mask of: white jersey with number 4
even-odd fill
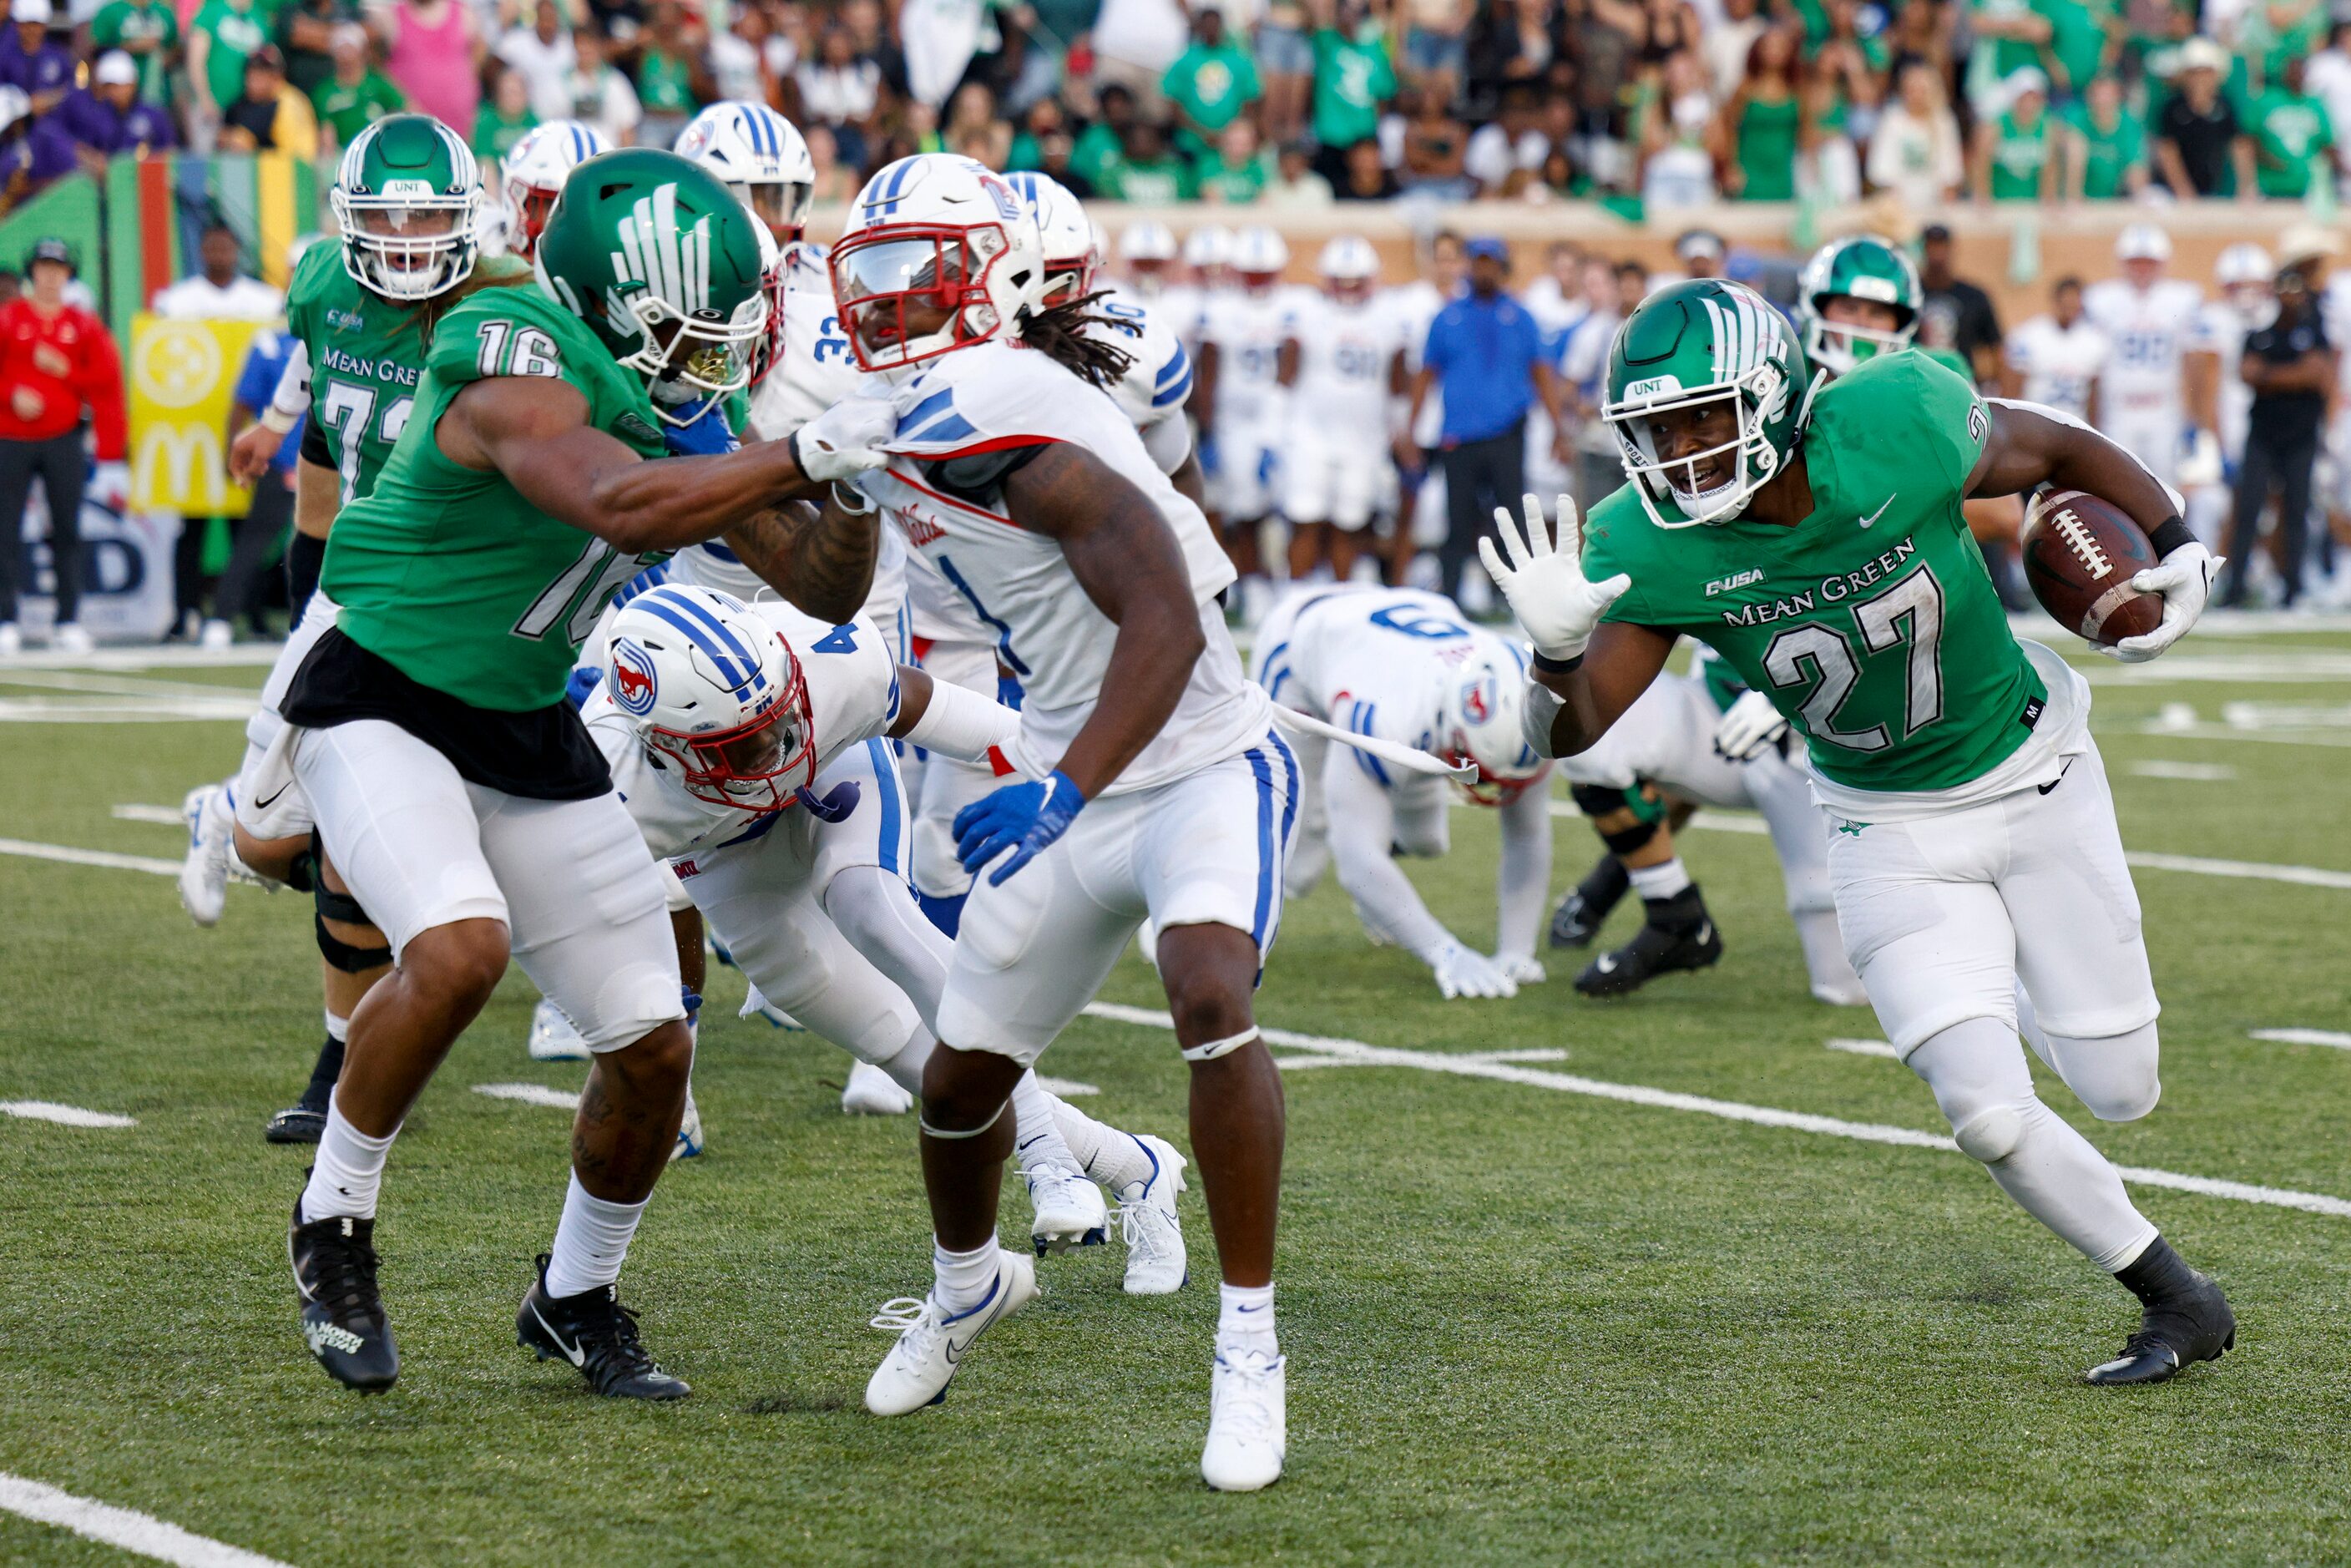
[[[999,481],[1006,456],[1020,448],[1062,444],[1081,447],[1143,492],[1163,515],[1182,553],[1207,644],[1172,716],[1105,792],[1126,792],[1172,781],[1262,742],[1268,716],[1264,695],[1247,681],[1215,596],[1236,580],[1234,570],[1200,512],[1153,463],[1130,419],[1114,401],[1040,351],[999,340],[943,355],[914,373],[869,379],[865,391],[892,398],[899,421],[890,465],[859,476],[857,484],[886,507],[910,544],[989,631],[999,659],[1024,685],[1021,727],[1011,758],[1023,772],[1039,778],[1053,770],[1099,699],[1118,629],[1090,600],[1055,539],[1023,529],[1005,512]]]
[[[752,612],[781,633],[799,659],[809,695],[819,775],[837,756],[886,731],[896,719],[900,698],[896,663],[873,623],[863,619],[831,626],[770,596],[751,605]],[[616,703],[607,683],[590,695],[580,716],[610,764],[616,789],[655,857],[668,859],[733,841],[759,828],[774,815],[717,805],[687,794],[674,766],[654,764],[626,714]]]
[[[2123,279],[2110,279],[2092,285],[2084,295],[2085,314],[2107,338],[2112,349],[2101,380],[2101,420],[2168,412],[2177,416],[2183,404],[2183,358],[2198,345],[2198,319],[2203,300],[2199,287],[2182,279],[2162,279],[2143,292]]]
[[[2054,407],[2086,423],[2091,390],[2105,368],[2112,346],[2105,332],[2084,315],[2077,316],[2071,327],[2060,326],[2053,316],[2045,314],[2028,319],[2009,334],[2001,348],[2007,365],[2022,377],[2021,397],[2025,401]]]

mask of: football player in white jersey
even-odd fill
[[[1229,293],[1234,286],[1231,272],[1234,241],[1232,231],[1219,225],[1207,225],[1187,234],[1182,245],[1183,278],[1167,284],[1162,290],[1163,307],[1170,324],[1196,360],[1198,354],[1206,313],[1211,302]]]
[[[1378,293],[1379,257],[1366,239],[1342,234],[1324,244],[1316,267],[1324,285],[1322,293],[1298,292],[1293,319],[1299,363],[1282,465],[1282,509],[1292,526],[1288,572],[1292,582],[1304,582],[1325,560],[1335,581],[1349,580],[1374,511],[1392,502],[1395,487],[1390,432],[1393,402],[1407,384],[1403,323]]]
[[[669,865],[755,984],[820,1033],[913,1092],[920,1087],[952,945],[919,914],[902,873],[907,825],[896,797],[870,791],[877,755],[897,738],[948,755],[979,758],[1014,736],[1017,714],[896,664],[870,620],[831,625],[770,598],[751,606],[718,591],[670,583],[637,595],[613,621],[602,664],[606,677],[580,715],[649,848]],[[1019,1159],[1036,1209],[1030,1235],[1039,1254],[1102,1241],[1108,1215],[1094,1179],[1108,1184],[1123,1203],[1130,1294],[1168,1294],[1186,1277],[1175,1203],[1184,1161],[1164,1140],[1123,1134],[1069,1108],[1025,1074],[1014,1089]]]
[[[2218,368],[2218,435],[2228,475],[2233,476],[2243,455],[2252,394],[2239,372],[2246,335],[2273,321],[2278,306],[2273,284],[2276,269],[2270,255],[2262,246],[2247,242],[2228,246],[2217,258],[2215,279],[2220,297],[2203,305],[2198,322],[2199,344],[2214,356]],[[2187,518],[2209,549],[2220,549],[2232,498],[2228,485],[2201,484],[2189,491]]]
[[[546,121],[526,133],[501,160],[497,204],[485,208],[487,227],[494,239],[490,247],[528,260],[535,255],[538,238],[572,168],[610,148],[600,131],[575,119]]]
[[[1500,810],[1501,852],[1497,876],[1497,952],[1491,957],[1454,936],[1428,910],[1392,856],[1442,856],[1449,848],[1449,786],[1438,777],[1398,771],[1373,754],[1304,735],[1295,743],[1305,784],[1298,841],[1284,873],[1287,896],[1303,896],[1332,863],[1373,941],[1400,946],[1428,966],[1444,998],[1504,998],[1546,976],[1534,952],[1552,862],[1546,761],[1531,753],[1520,733],[1526,657],[1499,635],[1468,624],[1452,601],[1416,591],[1345,585],[1296,591],[1271,610],[1256,632],[1252,674],[1276,703],[1339,727],[1476,765],[1470,799]]]
[[[2085,315],[2083,285],[2076,277],[2059,277],[2051,289],[2051,311],[2023,321],[2008,334],[2002,345],[2002,382],[2005,395],[2053,407],[2085,423],[2096,424],[2095,399],[2098,382],[2112,350],[2105,331]]]
[[[2095,283],[2085,293],[2085,312],[2110,340],[2111,352],[2099,385],[2097,430],[2138,457],[2164,484],[2174,484],[2184,446],[2193,432],[2211,432],[2215,420],[2215,367],[2210,354],[2199,347],[2196,323],[2203,300],[2198,285],[2164,276],[2172,245],[2162,228],[2144,223],[2125,226],[2115,246],[2125,277]]]
[[[855,353],[898,411],[892,461],[866,490],[996,634],[998,654],[1026,685],[1019,733],[1004,752],[1022,777],[963,812],[956,822],[962,862],[977,875],[941,1000],[921,1103],[924,1169],[935,1231],[935,1281],[925,1298],[886,1307],[877,1323],[903,1331],[865,1391],[874,1414],[906,1415],[939,1398],[980,1333],[1036,1293],[1029,1259],[997,1246],[996,1218],[1011,1086],[1097,990],[1145,917],[1157,928],[1156,959],[1192,1077],[1192,1152],[1205,1177],[1224,1281],[1202,1473],[1213,1487],[1253,1490],[1279,1478],[1285,1447],[1284,1367],[1274,1329],[1272,1259],[1283,1112],[1280,1080],[1253,1018],[1253,988],[1279,927],[1281,867],[1298,808],[1299,776],[1261,689],[1247,682],[1216,598],[1234,576],[1198,508],[1170,484],[1106,390],[1126,371],[1124,352],[1081,331],[1081,307],[1042,308],[1043,251],[1033,223],[1003,179],[967,159],[928,153],[886,165],[859,193],[830,262]]]
[[[1401,515],[1392,540],[1388,581],[1403,586],[1420,545],[1440,542],[1448,525],[1442,470],[1427,462],[1426,455],[1436,449],[1443,422],[1442,392],[1433,388],[1424,402],[1419,423],[1396,434],[1396,456],[1403,493]],[[1419,370],[1431,324],[1439,309],[1466,286],[1467,267],[1461,237],[1448,229],[1436,234],[1429,242],[1424,276],[1390,292],[1389,306],[1397,315],[1405,352],[1407,375]],[[1410,407],[1408,395],[1398,400],[1404,409]]]
[[[1170,273],[1181,254],[1174,233],[1164,224],[1150,219],[1129,224],[1119,235],[1117,256],[1124,291],[1146,302],[1157,302],[1174,280]]]
[[[1204,309],[1196,371],[1201,442],[1215,451],[1214,486],[1225,544],[1241,578],[1243,619],[1257,620],[1270,594],[1270,578],[1260,559],[1260,532],[1276,509],[1289,414],[1301,357],[1297,317],[1305,291],[1281,282],[1289,259],[1288,244],[1271,228],[1255,225],[1235,235],[1232,267],[1239,286],[1209,299]]]

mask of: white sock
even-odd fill
[[[632,1204],[600,1199],[587,1192],[575,1173],[570,1178],[563,1210],[550,1251],[545,1287],[549,1297],[562,1298],[616,1283],[627,1251],[646,1207],[646,1200]]]
[[[1241,1288],[1228,1283],[1220,1285],[1220,1307],[1216,1343],[1220,1353],[1228,1349],[1257,1351],[1270,1356],[1279,1354],[1275,1328],[1274,1287]]]
[[[1692,880],[1677,856],[1658,865],[1627,870],[1631,886],[1645,901],[1671,898],[1692,884]]]
[[[1129,1187],[1150,1180],[1155,1173],[1155,1164],[1136,1138],[1130,1134],[1093,1119],[1066,1103],[1055,1101],[1055,1121],[1079,1167],[1091,1178],[1108,1188],[1113,1197],[1123,1199]]]
[[[993,1239],[970,1251],[958,1253],[947,1249],[935,1239],[934,1260],[935,1279],[935,1294],[940,1304],[951,1313],[967,1310],[984,1301],[996,1281],[999,1267],[998,1260],[998,1248]]]
[[[347,1043],[350,1019],[334,1014],[330,1009],[325,1009],[323,1013],[326,1032],[329,1038],[337,1041]]]
[[[311,1174],[299,1205],[305,1223],[329,1217],[374,1218],[387,1154],[398,1133],[377,1138],[362,1134],[343,1116],[339,1104],[331,1103]]]
[[[1023,1071],[1011,1091],[1011,1102],[1016,1120],[1016,1160],[1023,1174],[1049,1166],[1073,1172],[1082,1167],[1058,1127],[1057,1099],[1043,1090],[1033,1071]]]

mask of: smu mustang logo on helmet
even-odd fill
[[[1466,685],[1460,695],[1460,710],[1474,724],[1482,726],[1490,722],[1494,713],[1494,701],[1491,674],[1488,674]]]
[[[612,653],[613,699],[627,714],[641,717],[651,711],[656,699],[657,685],[654,664],[649,654],[634,643],[624,639],[614,643]]]

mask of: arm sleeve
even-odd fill
[[[1329,821],[1329,840],[1339,881],[1355,905],[1357,914],[1374,938],[1393,942],[1430,963],[1454,938],[1432,915],[1390,853],[1394,811],[1386,791],[1356,765],[1353,747],[1332,745],[1323,764],[1323,789]]]
[[[1188,421],[1182,416],[1179,411],[1143,427],[1140,433],[1146,451],[1162,472],[1171,476],[1182,467],[1193,450],[1193,442]]]
[[[988,761],[990,749],[1008,745],[1020,727],[1018,712],[980,695],[934,677],[929,702],[921,718],[900,737],[911,745],[941,753],[962,761],[978,763]]]
[[[300,416],[310,410],[310,367],[307,344],[301,339],[289,337],[287,359],[269,400],[269,406],[287,416]]]
[[[93,318],[85,341],[87,375],[82,392],[92,415],[97,461],[122,462],[127,455],[127,429],[120,350],[111,334]]]
[[[1500,808],[1501,848],[1497,873],[1498,955],[1528,957],[1534,956],[1547,899],[1552,854],[1548,775]]]

